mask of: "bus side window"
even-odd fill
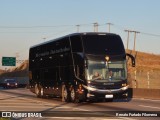
[[[82,46],[82,41],[80,36],[73,36],[71,37],[70,37],[72,48],[72,52],[82,52],[83,51]]]

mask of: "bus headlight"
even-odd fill
[[[89,85],[91,82],[90,80],[87,81]]]

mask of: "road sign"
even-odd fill
[[[16,66],[16,57],[2,57],[2,66]]]

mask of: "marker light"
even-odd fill
[[[124,87],[128,85],[125,83],[121,85],[123,86],[121,87]]]

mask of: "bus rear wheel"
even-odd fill
[[[62,101],[66,102],[70,102],[70,94],[69,89],[65,86],[67,85],[62,85]]]
[[[40,94],[40,89],[38,84],[36,84],[35,87],[35,91],[36,97],[40,98],[38,97],[42,96]]]
[[[44,92],[44,88],[40,85],[39,87],[40,91],[40,96],[41,98],[45,98],[46,96]]]

